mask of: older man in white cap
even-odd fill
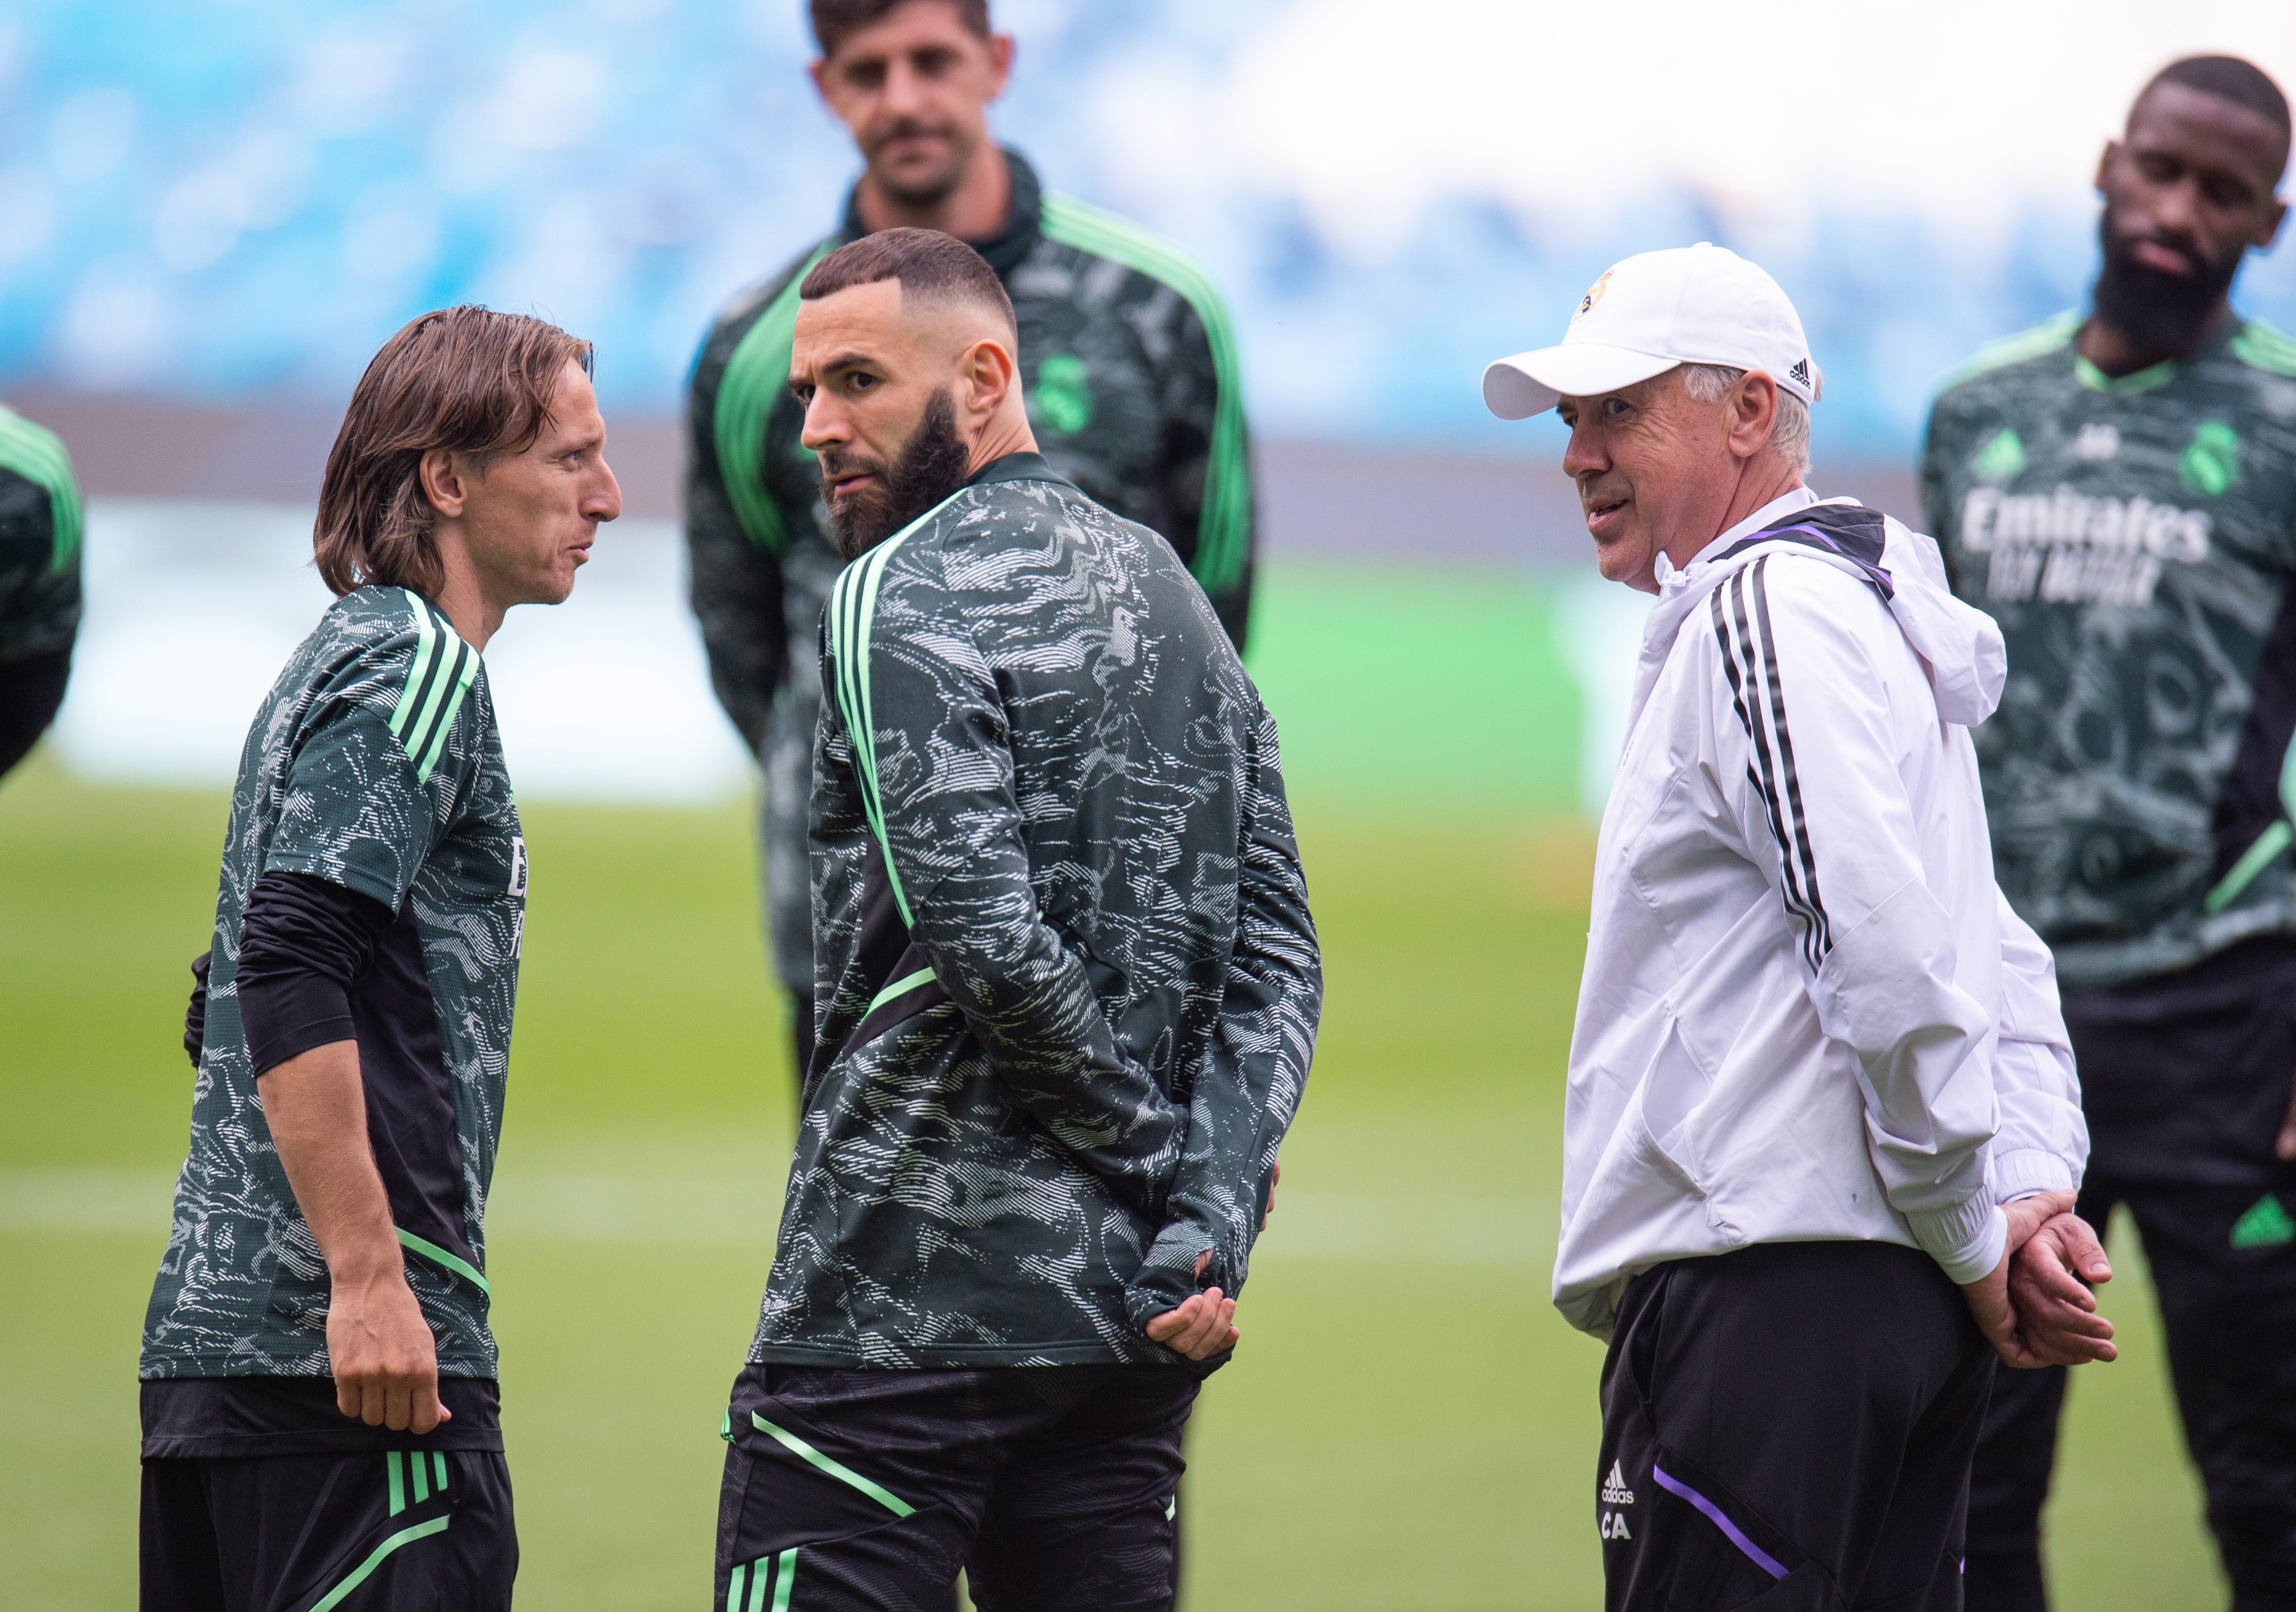
[[[1793,307],[1768,274],[1727,250],[1704,244],[1627,258],[1588,290],[1560,344],[1492,364],[1483,393],[1502,418],[1558,408],[1571,434],[1566,454],[1604,577],[1659,596],[1647,620],[1622,759],[1602,829],[1567,1097],[1565,1181],[1554,1297],[1572,1324],[1609,1340],[1596,1502],[1611,1608],[1956,1608],[1970,1460],[1995,1367],[2111,1357],[2110,1331],[2084,1284],[2109,1275],[2093,1236],[2069,1215],[2087,1150],[2049,953],[1998,896],[1968,727],[1991,713],[2005,675],[2001,638],[1989,619],[1952,598],[1932,542],[1850,499],[1822,500],[1804,485],[1818,376]]]

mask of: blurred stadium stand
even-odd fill
[[[148,400],[283,415],[293,429],[276,434],[218,419],[184,426],[184,476],[287,476],[302,430],[344,396],[378,343],[414,312],[461,299],[544,315],[600,343],[600,391],[614,419],[669,418],[710,310],[818,235],[834,217],[855,158],[805,82],[801,0],[678,5],[667,0],[390,0],[365,5],[58,0],[0,13],[0,391],[53,415],[83,397],[117,410],[132,443]],[[1936,151],[1918,179],[1950,173],[1947,206],[1890,174],[1754,151],[1732,191],[1676,124],[1702,116],[1694,90],[1636,111],[1656,155],[1624,163],[1596,205],[1579,204],[1586,160],[1526,123],[1518,156],[1491,151],[1416,24],[1387,56],[1420,63],[1376,86],[1327,83],[1309,68],[1345,10],[1316,0],[1149,0],[1121,7],[1070,0],[998,0],[1022,55],[996,124],[1057,186],[1130,214],[1203,258],[1230,298],[1263,441],[1337,441],[1382,453],[1548,459],[1542,439],[1484,414],[1475,382],[1488,357],[1547,339],[1600,268],[1628,252],[1707,237],[1751,252],[1797,298],[1830,384],[1815,425],[1821,464],[1909,460],[1934,380],[1973,348],[2079,300],[2095,256],[2086,168],[2036,159],[2032,128],[1958,115],[1884,127],[1941,74],[1977,71],[1945,29],[1931,54],[1867,86],[1882,151]],[[2249,310],[2296,324],[2296,253],[2252,263],[2238,297]],[[2136,65],[2051,81],[2070,120],[2094,125]],[[1290,544],[1289,449],[1270,447],[1271,512]],[[1464,468],[1429,485],[1477,500],[1505,473]],[[1373,173],[1366,151],[1424,151],[1431,138],[1459,160],[1398,160]],[[66,430],[91,464],[111,453],[90,418]],[[1513,39],[1531,21],[1494,0],[1485,31]],[[159,475],[174,437],[122,478]],[[1815,14],[1801,49],[1841,25]],[[2156,46],[2131,37],[2130,62],[2155,61]],[[659,504],[630,454],[634,495]],[[243,471],[196,468],[244,451]]]
[[[1588,553],[1575,495],[1558,467],[1559,433],[1534,457],[1511,458],[1416,450],[1369,453],[1348,445],[1280,440],[1259,443],[1257,454],[1265,552],[1274,557],[1465,561],[1566,567],[1583,562]],[[340,407],[203,407],[55,393],[17,393],[9,403],[63,435],[91,495],[149,499],[211,499],[298,506],[315,505],[324,462],[340,420]],[[626,517],[650,521],[677,518],[682,433],[672,420],[612,416],[608,454],[624,489]],[[1817,484],[1827,493],[1850,493],[1917,524],[1918,497],[1910,467],[1885,461],[1820,465]]]

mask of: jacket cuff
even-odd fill
[[[1931,1256],[1956,1284],[1966,1284],[1988,1276],[1999,1262],[2006,1246],[2006,1215],[1981,1192],[1953,1208],[1911,1213],[1906,1216],[1916,1244]]]
[[[2037,1193],[2076,1191],[2079,1185],[2070,1164],[2059,1155],[2041,1149],[2021,1149],[1993,1156],[1994,1199],[2002,1205]]]
[[[1126,1293],[1127,1310],[1133,1325],[1144,1336],[1147,1322],[1178,1306],[1187,1297],[1212,1285],[1233,1296],[1230,1272],[1214,1238],[1201,1226],[1187,1222],[1173,1222],[1163,1226]],[[1197,1259],[1209,1249],[1213,1254],[1200,1281],[1196,1273]]]

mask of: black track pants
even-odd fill
[[[2187,1443],[2206,1486],[2209,1518],[2234,1594],[2234,1612],[2286,1612],[2296,1608],[2296,1199],[2246,1188],[2157,1185],[2120,1189],[2093,1176],[2077,1211],[2102,1232],[2117,1203],[2126,1203],[2139,1230],[2160,1300],[2174,1387]],[[1971,1612],[2040,1612],[2046,1606],[2039,1552],[2039,1518],[2048,1490],[2068,1372],[2059,1368],[2039,1372],[2003,1372],[1997,1383],[1974,1469],[1970,1525],[1968,1601]],[[2112,1289],[2101,1295],[2109,1315]]]
[[[824,1370],[767,1364],[748,1366],[734,1384],[718,1527],[715,1606],[722,1612],[944,1612],[961,1569],[980,1612],[1166,1612],[1174,1603],[1177,1567],[1173,1547],[1182,1434],[1199,1382],[1181,1368],[1080,1366],[965,1370]]]
[[[1717,1256],[1669,1262],[1628,1285],[1603,1376],[1603,1437],[1595,1494],[1610,1612],[1951,1612],[1961,1606],[1960,1566],[1969,1467],[1996,1362],[1956,1286],[1919,1250],[1867,1241],[1762,1244]]]
[[[508,1612],[519,1558],[505,1461],[498,1452],[421,1450],[229,1459],[154,1458],[143,1463],[141,1526],[141,1612]]]

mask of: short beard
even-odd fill
[[[952,161],[945,170],[926,175],[915,184],[905,184],[872,168],[872,174],[883,194],[900,207],[912,211],[929,211],[940,206],[953,194],[962,182],[974,150],[959,137],[951,141]],[[914,126],[904,121],[885,136],[883,143],[914,131]]]
[[[944,388],[930,399],[917,424],[892,462],[882,470],[875,486],[837,500],[828,496],[827,483],[862,466],[835,451],[823,454],[820,461],[834,540],[839,554],[849,562],[860,558],[962,487],[970,473],[970,446],[958,436],[951,393]]]
[[[2100,226],[2103,266],[2094,289],[2094,307],[2098,317],[2144,350],[2174,353],[2188,351],[2196,344],[2232,283],[2242,261],[2238,252],[2222,265],[2210,264],[2185,248],[2200,265],[2191,275],[2170,274],[2135,261],[2112,232],[2109,211]]]

